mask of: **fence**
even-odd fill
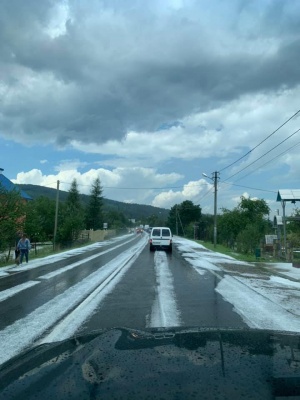
[[[102,241],[106,239],[111,237],[116,236],[117,233],[116,230],[83,230],[82,232],[81,230],[81,235],[86,235],[90,238],[88,239],[93,242]]]

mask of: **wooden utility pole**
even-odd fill
[[[56,244],[57,227],[58,221],[58,214],[59,196],[59,186],[60,182],[61,181],[57,180],[57,185],[56,202],[55,219],[54,227],[53,244],[53,250],[55,250]]]

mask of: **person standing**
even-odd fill
[[[28,264],[28,257],[29,251],[31,247],[29,239],[27,238],[25,233],[23,233],[21,239],[19,240],[17,248],[20,250],[20,263],[22,266],[23,259],[25,255],[26,264],[27,262]]]
[[[18,231],[15,238],[15,262],[18,266],[19,265],[20,259],[20,250],[18,249],[18,245],[19,241],[22,236],[22,233],[19,231]]]

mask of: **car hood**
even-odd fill
[[[298,334],[247,329],[240,330],[226,329],[160,329],[138,330],[122,328],[115,328],[91,333],[91,334],[56,343],[40,345],[3,364],[0,370],[0,399],[59,399],[63,398],[80,399],[143,399],[147,398],[180,399],[210,398],[227,399],[239,398],[254,399],[269,399],[282,396],[300,396],[300,338]]]

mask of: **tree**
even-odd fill
[[[99,177],[95,179],[95,180],[92,186],[90,194],[90,198],[86,213],[86,223],[87,229],[94,229],[92,230],[102,229],[103,225],[103,218],[102,209],[103,203],[102,190]]]
[[[84,213],[83,208],[80,201],[80,195],[78,190],[76,178],[72,182],[65,204],[61,204],[59,211],[59,221],[61,221],[59,225],[58,232],[58,242],[63,243],[67,242],[72,243],[73,241],[78,239],[80,231],[84,229]]]
[[[254,199],[246,198],[242,196],[241,201],[232,211],[223,208],[223,214],[219,217],[218,222],[219,237],[223,243],[232,248],[236,243],[240,250],[246,253],[253,250],[258,246],[260,241],[270,229],[269,221],[265,217],[271,212],[265,200],[261,199]]]
[[[52,238],[54,229],[55,207],[55,201],[50,199],[42,196],[27,203],[26,208],[26,216],[24,229],[30,238],[31,241],[41,241],[48,240]]]
[[[184,235],[185,233],[189,237],[193,237],[194,233],[194,229],[193,227],[195,223],[199,223],[201,219],[201,209],[199,205],[194,205],[192,201],[187,200],[179,204],[177,204],[172,207],[170,211],[167,224],[175,234],[178,228],[178,235]]]
[[[255,249],[259,246],[260,241],[263,235],[262,231],[258,228],[256,224],[248,224],[243,230],[239,232],[236,239],[237,245],[237,249],[238,251],[246,254],[250,253],[254,253]]]
[[[126,228],[129,223],[123,213],[116,211],[110,210],[112,211],[108,211],[105,215],[105,222],[109,223],[108,224],[108,228],[111,229],[121,229]]]
[[[295,247],[299,248],[300,246],[300,209],[296,208],[293,213],[292,218],[293,218],[287,225],[287,239],[291,245],[291,246],[295,248]]]
[[[11,248],[15,246],[15,239],[17,231],[22,229],[25,216],[25,208],[26,206],[20,195],[20,194],[17,190],[7,191],[0,183],[0,252],[9,249],[8,259],[10,252]]]
[[[238,207],[242,212],[245,217],[248,221],[249,222],[254,222],[259,220],[270,213],[270,209],[265,200],[261,199],[252,199],[241,196],[241,201]]]

